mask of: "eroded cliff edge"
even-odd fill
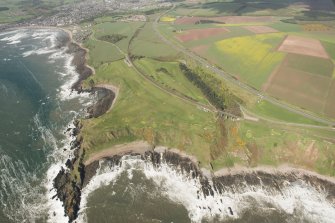
[[[75,139],[71,144],[71,150],[73,150],[73,158],[66,161],[66,168],[62,167],[54,180],[54,187],[57,192],[53,199],[58,199],[63,203],[65,215],[69,216],[69,222],[71,222],[77,218],[80,203],[81,191],[83,184],[85,173],[83,161],[85,153],[81,148],[82,137],[80,135],[80,129],[83,127],[79,119],[74,122],[75,128],[66,130],[71,132],[71,135],[75,137]],[[115,98],[115,93],[110,89],[102,87],[93,87],[90,89],[82,89],[82,82],[90,76],[94,74],[94,70],[86,64],[87,50],[83,48],[77,43],[73,42],[69,32],[69,39],[66,44],[68,48],[67,53],[73,55],[72,64],[76,69],[76,71],[79,75],[79,77],[72,87],[72,90],[79,92],[89,92],[92,94],[97,94],[95,103],[87,109],[88,116],[85,118],[96,118],[106,113],[111,106]]]

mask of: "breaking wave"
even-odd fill
[[[213,195],[205,196],[201,193],[201,183],[199,178],[192,178],[190,174],[183,172],[178,168],[164,162],[157,166],[136,156],[126,156],[121,159],[120,165],[114,165],[107,161],[100,161],[98,170],[96,174],[82,192],[81,206],[79,216],[80,222],[87,222],[85,210],[87,207],[88,198],[94,191],[103,186],[116,183],[122,172],[128,171],[128,176],[132,177],[132,170],[141,170],[147,179],[152,180],[160,189],[163,194],[172,201],[183,205],[188,211],[190,220],[195,223],[206,221],[207,222],[230,222],[239,220],[244,218],[247,212],[251,212],[260,216],[270,216],[279,213],[284,216],[286,222],[320,222],[331,223],[335,218],[335,207],[327,199],[327,193],[318,191],[308,184],[302,181],[297,181],[293,183],[287,183],[280,193],[276,193],[272,190],[262,185],[256,186],[252,186],[246,185],[242,188],[228,187],[221,193],[214,191]]]
[[[69,54],[67,45],[68,37],[63,31],[52,29],[38,29],[34,30],[22,29],[17,30],[4,33],[0,33],[0,41],[10,45],[17,44],[15,49],[19,52],[21,57],[26,58],[36,55],[45,55],[48,62],[53,63],[58,62],[54,65],[55,73],[59,75],[58,79],[60,84],[57,89],[48,89],[47,95],[47,99],[40,101],[40,108],[38,113],[32,118],[32,132],[37,131],[32,136],[34,141],[41,141],[37,149],[40,150],[43,162],[37,165],[30,165],[34,160],[17,159],[0,148],[0,188],[0,196],[1,206],[4,213],[9,219],[15,222],[34,222],[39,220],[51,222],[67,222],[61,202],[53,198],[56,193],[53,187],[53,180],[67,159],[73,157],[73,152],[70,148],[71,143],[74,139],[70,131],[65,131],[70,128],[74,128],[73,121],[79,117],[83,117],[87,114],[85,108],[93,103],[91,97],[88,93],[80,94],[71,90],[72,85],[78,80],[79,76],[72,64],[73,56]],[[7,90],[5,85],[0,84],[0,91],[6,93]],[[52,111],[44,110],[48,106],[54,107]],[[47,117],[51,115],[53,118]],[[55,90],[56,93],[51,93]]]

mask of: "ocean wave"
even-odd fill
[[[182,204],[188,211],[191,221],[195,223],[201,222],[204,220],[218,219],[222,222],[229,222],[233,220],[238,220],[243,218],[246,212],[250,212],[258,213],[262,216],[270,216],[274,212],[278,212],[285,216],[289,222],[320,222],[331,223],[335,217],[335,207],[326,199],[327,194],[316,190],[305,182],[299,181],[292,183],[288,183],[281,193],[276,193],[268,188],[261,186],[250,186],[246,185],[242,188],[226,188],[223,193],[214,192],[213,196],[205,196],[198,192],[202,190],[200,179],[192,177],[188,174],[183,173],[174,167],[166,163],[163,163],[157,167],[150,162],[145,161],[137,157],[127,156],[121,159],[121,166],[109,166],[107,162],[101,161],[97,174],[93,177],[88,185],[82,190],[81,207],[79,217],[79,222],[87,222],[85,210],[89,196],[96,190],[102,186],[115,183],[122,172],[127,171],[130,178],[129,171],[134,168],[142,171],[146,178],[155,182],[165,196],[174,202]]]
[[[51,120],[43,120],[43,114],[44,110],[42,109],[33,117],[33,131],[37,131],[38,139],[42,141],[38,149],[42,149],[41,153],[46,156],[47,162],[36,165],[34,163],[34,170],[27,169],[27,165],[31,167],[28,161],[18,160],[10,157],[0,150],[0,181],[1,185],[0,194],[1,206],[6,216],[16,222],[33,222],[40,217],[51,222],[66,222],[69,220],[64,215],[64,210],[60,201],[52,198],[56,193],[53,187],[53,180],[67,159],[73,157],[73,150],[70,149],[71,142],[75,139],[70,132],[64,131],[69,128],[74,128],[73,121],[79,117],[85,116],[84,111],[73,111],[77,108],[84,109],[86,105],[90,103],[90,97],[88,93],[80,94],[71,90],[72,85],[77,80],[79,75],[75,72],[75,68],[72,64],[72,55],[67,53],[68,48],[64,44],[65,37],[58,38],[62,31],[52,30],[25,30],[18,30],[0,34],[1,40],[10,43],[17,41],[22,41],[25,45],[24,38],[31,38],[37,40],[28,46],[31,50],[23,52],[22,56],[27,57],[34,55],[47,55],[49,61],[58,60],[62,66],[54,69],[61,69],[59,77],[60,79],[59,91],[54,95],[50,95],[52,103],[56,104],[55,121],[59,118],[59,123],[49,123]],[[5,92],[6,88],[0,85],[0,90]],[[41,109],[46,102],[41,100]]]
[[[47,201],[43,195],[44,194],[43,187],[37,186],[33,186],[37,179],[36,171],[28,170],[25,162],[20,160],[16,160],[12,158],[7,155],[1,149],[0,154],[0,170],[1,168],[0,179],[1,184],[0,197],[1,203],[3,204],[2,209],[3,213],[10,219],[16,222],[34,222],[36,218],[42,217],[46,210],[45,204]]]
[[[12,32],[8,32],[3,35],[7,35],[7,36],[1,39],[0,40],[1,41],[3,41],[8,42],[6,43],[10,45],[20,43],[22,39],[29,37],[28,32],[27,34],[26,30],[19,30]],[[15,35],[12,35],[13,34]]]
[[[36,40],[40,40],[43,44],[36,48],[32,50],[27,51],[23,53],[22,54],[23,57],[27,57],[33,55],[42,55],[56,53],[63,50],[58,48],[58,46],[63,43],[59,43],[58,39],[59,31],[51,30],[46,30],[48,29],[44,30],[34,30],[34,31],[31,35],[32,39]]]

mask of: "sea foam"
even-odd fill
[[[251,210],[265,215],[275,211],[288,215],[288,219],[293,221],[300,220],[306,222],[320,222],[331,223],[335,217],[335,207],[326,198],[327,194],[316,190],[304,182],[296,182],[288,185],[283,189],[281,194],[275,193],[263,186],[250,186],[246,185],[243,189],[236,190],[236,188],[227,189],[222,193],[214,192],[214,196],[204,196],[201,192],[201,184],[199,178],[193,178],[170,165],[166,163],[162,163],[158,167],[149,162],[143,160],[138,157],[126,156],[121,159],[121,166],[109,166],[104,162],[100,160],[100,167],[96,174],[82,191],[81,207],[79,217],[79,222],[87,222],[87,218],[85,212],[89,196],[96,190],[102,186],[115,183],[122,172],[127,171],[130,176],[129,171],[135,168],[143,172],[147,179],[153,180],[165,196],[174,202],[182,204],[188,211],[191,221],[195,223],[201,222],[205,219],[219,219],[223,222],[228,222],[234,219],[242,218],[244,213]]]
[[[35,171],[46,170],[42,180],[37,175],[26,168],[24,162],[15,160],[8,156],[0,152],[0,166],[2,170],[0,177],[2,190],[0,190],[0,199],[4,205],[3,210],[7,216],[17,222],[27,221],[34,222],[38,217],[44,217],[47,212],[48,218],[47,222],[68,222],[68,218],[64,216],[64,210],[62,202],[56,199],[52,199],[56,194],[53,184],[54,179],[67,160],[73,158],[73,152],[70,148],[71,143],[76,138],[69,132],[65,130],[69,128],[75,128],[72,121],[87,114],[83,111],[75,111],[69,108],[69,103],[83,104],[80,108],[84,108],[92,103],[88,93],[80,94],[72,91],[71,87],[77,80],[79,76],[72,64],[73,56],[67,53],[68,49],[66,45],[58,40],[60,31],[55,30],[41,29],[32,30],[24,29],[21,29],[0,34],[1,40],[10,44],[21,43],[18,49],[22,50],[29,49],[21,53],[22,57],[28,57],[34,55],[46,55],[50,62],[55,61],[60,62],[62,68],[56,68],[59,75],[59,79],[62,84],[59,88],[57,95],[52,95],[57,107],[59,119],[70,121],[63,126],[56,126],[60,124],[53,123],[50,127],[43,120],[38,112],[33,119],[34,128],[38,131],[40,137],[44,143],[42,147],[43,153],[45,153],[48,161],[41,166]],[[26,38],[38,40],[37,44],[27,44],[22,41]],[[1,85],[1,91],[5,93],[6,89]],[[42,108],[47,101],[41,101]],[[38,185],[32,186],[32,182],[38,183]]]

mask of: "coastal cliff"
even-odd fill
[[[140,157],[140,159],[153,165],[158,171],[161,165],[167,165],[171,167],[181,174],[193,179],[198,179],[201,185],[199,188],[198,195],[203,197],[221,195],[226,192],[239,193],[245,192],[246,187],[260,187],[264,190],[274,195],[281,195],[283,190],[289,185],[300,182],[310,186],[320,193],[328,194],[326,198],[330,203],[335,204],[335,180],[325,177],[315,173],[300,169],[284,167],[280,168],[273,168],[263,167],[246,169],[236,169],[232,168],[231,170],[226,169],[214,173],[201,169],[192,157],[182,155],[177,150],[162,149],[147,151],[141,154],[137,153],[124,154],[128,156]],[[108,157],[92,162],[84,167],[86,175],[84,181],[84,187],[88,184],[91,179],[96,173],[99,167],[99,163],[102,159],[110,167],[122,165],[122,155],[116,155]]]
[[[85,170],[83,162],[85,152],[81,148],[82,139],[80,135],[80,130],[82,127],[81,121],[77,120],[74,122],[75,128],[67,130],[76,138],[71,144],[71,150],[73,150],[74,157],[72,159],[68,159],[66,163],[66,168],[62,167],[54,180],[54,187],[57,192],[53,199],[58,198],[63,203],[65,215],[69,217],[69,222],[71,222],[77,218],[78,214],[81,196],[81,191],[85,177]],[[85,118],[96,118],[106,113],[111,106],[115,98],[115,93],[110,89],[102,87],[93,87],[90,89],[83,90],[81,83],[94,73],[93,69],[86,64],[86,60],[87,50],[83,48],[78,44],[72,41],[70,32],[69,34],[69,41],[66,43],[68,48],[67,53],[73,55],[72,64],[76,69],[76,71],[79,75],[79,79],[72,85],[72,90],[79,92],[89,92],[97,95],[98,100],[91,106],[87,110],[88,116]]]

